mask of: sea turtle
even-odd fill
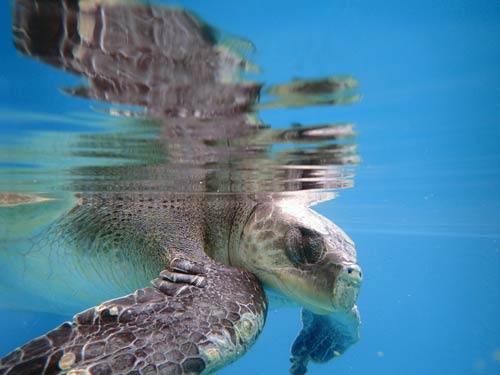
[[[282,198],[265,201],[256,201],[244,196],[233,197],[154,194],[133,195],[116,193],[85,197],[65,218],[73,241],[93,242],[95,246],[112,238],[115,245],[129,256],[148,257],[165,268],[153,282],[153,286],[140,289],[130,295],[110,301],[76,315],[72,323],[67,323],[14,351],[1,361],[0,374],[93,374],[188,374],[209,373],[231,362],[243,354],[256,339],[264,324],[267,301],[261,283],[285,294],[306,307],[303,317],[304,328],[293,347],[293,374],[302,374],[309,359],[326,360],[341,353],[357,339],[358,316],[355,304],[361,277],[352,241],[337,227],[327,219],[292,200]]]
[[[90,187],[76,179],[72,189],[81,191],[73,208],[66,212],[54,226],[58,244],[69,244],[104,270],[116,257],[134,264],[146,273],[158,268],[159,274],[149,287],[143,287],[124,297],[110,300],[76,315],[74,319],[15,350],[0,360],[0,375],[54,374],[81,375],[209,374],[237,359],[252,345],[263,328],[268,304],[264,287],[303,305],[303,328],[292,347],[292,375],[304,374],[309,360],[326,361],[342,353],[358,339],[359,315],[355,304],[361,281],[361,274],[353,242],[341,229],[308,207],[330,196],[321,193],[249,192],[234,183],[234,173],[249,167],[232,160],[236,154],[243,159],[255,154],[262,156],[266,147],[248,147],[267,130],[260,123],[249,120],[249,115],[259,95],[261,84],[236,82],[229,78],[248,63],[234,54],[215,48],[215,32],[193,15],[181,9],[138,4],[97,1],[54,1],[16,0],[13,32],[16,45],[22,52],[89,78],[89,87],[67,91],[72,94],[110,101],[143,106],[149,115],[161,120],[159,135],[168,151],[149,150],[145,158],[156,162],[113,169],[113,184],[102,190],[99,179]],[[346,128],[320,126],[311,130],[297,129],[271,134],[286,139],[334,139],[345,136]],[[304,166],[326,161],[341,164],[345,148],[326,147],[328,157],[315,159],[314,153],[292,154]],[[151,176],[170,176],[168,170],[192,167],[188,184],[181,173],[172,178],[173,185]],[[318,187],[301,176],[294,183],[287,191]],[[300,170],[289,159],[285,170],[288,178]],[[243,169],[213,168],[229,162]],[[193,180],[202,182],[204,195],[195,190]],[[146,46],[163,43],[160,53]],[[128,43],[119,44],[125,34]]]

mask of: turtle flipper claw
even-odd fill
[[[175,271],[180,272],[194,274],[198,275],[199,274],[203,274],[207,272],[207,270],[205,266],[201,264],[195,263],[186,259],[177,257],[172,260],[170,264],[170,268]]]
[[[205,276],[198,274],[190,274],[175,272],[168,270],[163,270],[160,274],[162,281],[169,281],[173,283],[189,284],[190,285],[202,288],[206,286],[206,280]]]
[[[206,269],[204,266],[179,257],[176,257],[171,260],[169,269],[166,269],[160,272],[160,277],[153,280],[152,281],[153,286],[168,296],[174,297],[189,293],[191,289],[196,287],[203,288],[207,285],[206,274],[205,276]]]
[[[189,293],[192,286],[185,284],[180,284],[159,278],[152,280],[152,285],[157,289],[166,295],[170,297],[182,296],[183,295]]]

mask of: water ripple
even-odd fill
[[[350,76],[333,76],[296,80],[286,83],[267,86],[261,82],[242,77],[261,69],[247,57],[256,49],[251,42],[216,29],[186,10],[142,4],[85,2],[79,9],[49,1],[33,8],[30,1],[18,0],[15,4],[13,32],[15,46],[22,54],[85,78],[85,85],[62,89],[66,94],[104,102],[99,115],[88,118],[89,131],[81,132],[37,132],[28,137],[24,135],[22,148],[15,141],[7,143],[0,153],[0,165],[24,165],[36,164],[37,168],[0,168],[0,190],[43,191],[153,191],[219,193],[254,193],[340,189],[352,186],[355,165],[359,163],[353,123],[292,124],[287,128],[276,128],[259,120],[259,110],[349,104],[359,101],[358,82]],[[86,116],[34,114],[21,115],[9,112],[1,114],[2,120],[17,121],[37,120],[82,125]]]

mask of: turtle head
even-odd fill
[[[342,230],[329,220],[305,206],[265,202],[257,205],[248,220],[243,229],[238,249],[234,249],[231,258],[233,264],[244,267],[255,274],[265,285],[290,297],[308,309],[318,314],[328,314],[339,311],[351,310],[355,303],[361,282],[361,270],[357,262],[355,247],[353,242]]]

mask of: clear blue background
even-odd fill
[[[322,205],[318,209],[345,229],[356,241],[365,277],[359,304],[363,320],[361,341],[344,356],[326,365],[313,367],[310,374],[414,374],[495,375],[500,373],[500,113],[500,3],[493,1],[283,1],[193,1],[178,2],[219,28],[250,39],[258,47],[253,59],[264,69],[260,78],[267,83],[285,82],[295,77],[309,78],[334,74],[353,74],[361,83],[362,102],[350,107],[263,111],[260,116],[273,126],[286,126],[293,122],[309,124],[337,121],[352,121],[356,123],[362,163],[356,170],[355,188],[341,192],[340,198]],[[9,110],[56,114],[87,110],[90,103],[61,95],[56,89],[73,84],[79,80],[20,56],[13,49],[10,38],[10,9],[3,3],[0,12],[1,41],[0,80],[0,136],[50,126],[39,122],[11,123],[5,115]],[[287,373],[289,347],[300,327],[298,310],[270,311],[265,332],[252,351],[240,361],[220,372],[227,374],[254,374]],[[68,318],[54,315],[0,310],[0,355],[5,353]]]

